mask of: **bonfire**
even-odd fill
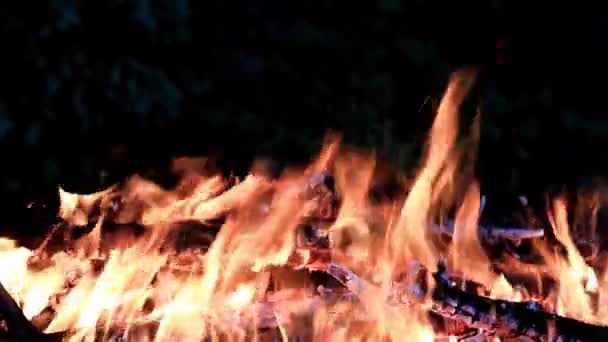
[[[415,177],[398,177],[403,192],[393,196],[371,196],[384,175],[373,153],[343,146],[338,136],[330,135],[317,158],[304,168],[291,168],[276,178],[257,164],[243,180],[211,172],[205,159],[179,158],[173,164],[183,179],[175,189],[165,189],[138,175],[98,193],[76,194],[59,189],[61,203],[57,222],[42,244],[32,251],[7,238],[0,240],[0,318],[3,339],[22,341],[210,341],[359,341],[491,341],[603,340],[608,334],[607,283],[599,244],[584,256],[580,242],[569,227],[568,203],[562,196],[548,201],[549,227],[507,227],[479,226],[485,203],[473,170],[479,135],[479,114],[466,138],[472,143],[458,144],[459,109],[476,77],[473,71],[456,72],[450,79],[430,132],[426,152]],[[586,241],[597,241],[590,229]]]

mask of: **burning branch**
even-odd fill
[[[39,331],[34,326],[24,315],[18,304],[13,299],[4,286],[0,282],[0,313],[8,326],[8,332],[18,341],[61,341],[61,335],[49,335],[43,334]]]
[[[465,322],[469,326],[488,331],[502,337],[512,338],[525,337],[535,341],[565,340],[588,341],[603,340],[608,337],[608,327],[596,326],[572,319],[542,311],[533,302],[523,303],[495,300],[470,294],[450,285],[449,281],[441,274],[436,274],[437,286],[433,293],[433,302],[432,311],[444,317],[454,319]]]
[[[544,236],[544,229],[529,229],[516,227],[479,226],[479,231],[481,240],[490,244],[494,244],[499,241],[504,240],[519,242],[523,240],[535,238],[540,238]],[[455,229],[455,225],[453,221],[448,221],[446,224],[434,226],[435,230],[448,235],[453,236]]]
[[[588,341],[602,340],[608,337],[608,327],[598,326],[542,311],[532,302],[522,303],[490,299],[465,292],[452,285],[445,272],[440,271],[432,275],[436,282],[432,295],[432,304],[431,311],[443,317],[463,322],[468,326],[478,329],[506,338],[525,337],[534,341],[565,340]],[[381,290],[358,276],[348,269],[335,263],[331,263],[324,268],[331,275],[339,281],[361,300],[364,304],[369,306],[376,305],[372,298],[377,298]],[[420,298],[424,296],[420,288],[415,287],[406,289],[406,298]]]

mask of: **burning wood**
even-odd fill
[[[483,241],[489,244],[494,244],[498,242],[507,240],[517,242],[528,239],[539,238],[544,237],[544,229],[529,229],[517,227],[507,227],[485,226],[480,226],[479,231],[482,241]],[[440,232],[452,236],[455,229],[453,221],[449,221],[443,225],[434,225],[435,229]]]
[[[524,337],[534,341],[565,340],[587,341],[600,340],[608,337],[608,327],[598,326],[593,325],[545,312],[534,302],[513,302],[491,299],[473,295],[458,289],[448,278],[445,272],[440,272],[432,275],[436,282],[431,296],[432,302],[431,311],[446,318],[463,322],[466,326],[476,328],[504,338],[519,338]],[[375,301],[382,290],[367,282],[346,268],[334,263],[329,263],[325,268],[327,272],[337,279],[369,307],[376,305]],[[423,290],[416,286],[403,288],[397,295],[398,300],[403,304],[410,304],[411,300],[405,298],[411,298],[421,300],[424,296]]]
[[[11,296],[1,283],[0,285],[0,314],[1,316],[8,326],[8,331],[10,335],[17,340],[22,341],[31,341],[46,340],[50,341],[53,339],[47,337],[35,328],[33,324],[24,316],[18,304],[13,300]]]

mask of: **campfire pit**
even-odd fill
[[[469,167],[471,151],[456,147],[458,110],[475,76],[468,70],[453,75],[431,130],[427,154],[417,176],[401,196],[372,200],[369,196],[379,169],[372,154],[343,148],[337,139],[329,139],[319,157],[305,170],[291,170],[275,180],[256,167],[242,182],[185,169],[181,159],[184,181],[173,192],[137,176],[99,193],[80,195],[60,190],[61,204],[58,221],[45,241],[35,250],[26,249],[7,239],[0,240],[0,319],[0,335],[8,340],[29,341],[103,341],[301,340],[482,341],[497,338],[507,341],[593,341],[608,338],[605,269],[597,257],[602,249],[593,245],[591,257],[584,258],[570,228],[565,199],[552,199],[548,212],[550,227],[499,227],[478,225],[486,201]],[[471,141],[476,145],[479,119],[475,121]],[[517,246],[528,244],[525,254]]]

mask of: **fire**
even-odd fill
[[[439,267],[447,267],[448,273],[479,284],[481,295],[513,301],[529,300],[530,294],[513,285],[512,277],[523,275],[539,283],[538,288],[550,292],[551,303],[543,303],[548,310],[588,322],[607,324],[606,305],[593,306],[592,294],[605,304],[608,291],[608,275],[589,265],[579,251],[571,233],[565,200],[557,198],[548,210],[556,245],[543,238],[534,242],[535,251],[544,261],[535,265],[513,257],[502,260],[502,265],[488,256],[486,243],[480,232],[481,192],[470,165],[479,139],[479,114],[473,125],[470,151],[458,146],[459,109],[473,83],[475,74],[469,70],[456,73],[451,79],[430,132],[427,153],[414,180],[402,180],[409,193],[388,201],[370,201],[369,193],[381,167],[373,153],[342,147],[338,135],[330,135],[318,158],[306,168],[289,170],[277,180],[271,177],[260,163],[244,180],[232,179],[208,171],[206,159],[176,159],[173,169],[183,177],[176,189],[167,190],[138,176],[98,193],[76,194],[59,189],[61,204],[58,215],[66,225],[84,231],[76,241],[68,239],[62,252],[51,249],[53,236],[36,250],[29,250],[8,239],[0,239],[0,281],[27,317],[46,333],[64,332],[66,341],[127,339],[137,341],[263,340],[269,338],[260,328],[271,328],[285,340],[299,336],[314,340],[391,340],[433,341],[437,334],[428,312],[434,307],[432,296]],[[315,238],[329,237],[329,252],[301,245],[302,224],[313,219]],[[308,270],[323,270],[343,283],[344,289],[316,288]],[[340,206],[332,209],[332,197],[323,180],[326,173],[333,175]],[[184,221],[209,226],[213,237],[205,238],[201,227],[189,227]],[[544,278],[550,278],[557,286],[546,289]],[[119,226],[112,232],[105,226],[109,221]],[[398,288],[408,288],[409,294],[395,294]],[[554,250],[555,245],[562,246],[564,254]],[[134,233],[128,229],[133,226],[142,228]],[[446,243],[444,232],[452,234]],[[452,220],[446,213],[456,212]]]

